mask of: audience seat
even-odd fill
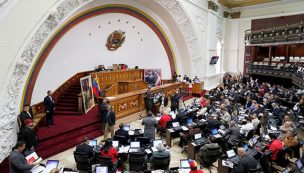
[[[119,141],[119,144],[126,145],[127,145],[131,142],[125,137],[127,136],[115,135],[113,138],[113,140],[115,140]]]
[[[145,154],[144,152],[140,152],[138,153],[130,153],[129,155],[129,159],[130,171],[137,171],[135,172],[145,170],[145,163],[146,159]]]
[[[215,148],[208,148],[206,152],[202,154],[202,158],[201,156],[200,161],[201,165],[203,165],[209,168],[210,171],[210,166],[213,166],[213,163],[217,161],[219,154],[219,149],[221,148],[217,147]]]
[[[98,155],[96,158],[96,163],[100,164],[100,166],[106,166],[108,167],[108,171],[109,173],[113,173],[116,172],[117,164],[118,163],[113,163],[110,157],[105,157]]]
[[[252,173],[260,173],[262,170],[262,166],[261,168],[260,162],[258,162],[257,167],[254,169],[249,169],[249,171],[247,172]]]
[[[170,161],[170,156],[168,157],[153,157],[152,162],[153,171],[154,170],[160,169],[163,170],[167,170],[169,169]]]
[[[78,152],[74,151],[74,157],[76,164],[77,171],[78,170],[83,171],[86,171],[91,172],[91,168],[92,162],[85,153]]]

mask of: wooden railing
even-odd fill
[[[88,75],[93,71],[84,71],[86,72],[81,72],[76,74],[70,78],[64,83],[57,88],[57,89],[53,91],[52,97],[53,97],[55,102],[70,86],[75,85],[75,84],[80,82],[80,78]],[[44,105],[43,101],[34,105],[36,114],[43,113],[45,112]]]

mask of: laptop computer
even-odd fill
[[[236,163],[237,164],[238,163],[240,158],[239,157],[239,156],[235,154],[234,150],[230,150],[226,151],[228,158],[232,163]]]
[[[140,149],[140,142],[138,141],[134,141],[130,143],[130,147],[129,152],[138,152]]]
[[[181,159],[180,162],[180,168],[183,169],[190,169],[190,165],[188,159]]]
[[[130,125],[128,124],[124,124],[123,127],[124,130],[129,131],[130,131]]]
[[[153,147],[155,147],[160,144],[164,144],[163,143],[162,139],[156,139],[158,140],[154,140],[153,143]]]
[[[119,141],[115,140],[112,141],[112,146],[115,148],[119,148]]]
[[[304,169],[302,161],[299,159],[297,160],[296,160],[295,164],[296,162],[296,166],[299,172],[302,172],[300,173],[304,172]]]
[[[258,142],[256,138],[254,137],[252,137],[249,141],[249,145],[252,147]]]
[[[95,172],[98,173],[108,173],[108,167],[106,166],[96,166],[95,168]]]
[[[44,172],[49,172],[53,169],[58,167],[59,163],[59,160],[47,160],[45,170]]]
[[[89,140],[89,145],[93,147],[96,147],[97,145],[97,140]]]
[[[195,134],[194,135],[194,143],[197,145],[201,145],[207,143],[207,142],[206,138],[202,137],[202,134],[201,133],[197,133]]]
[[[179,122],[172,122],[172,124],[174,131],[177,131],[181,129],[180,124],[179,126]]]
[[[222,136],[218,133],[218,129],[214,128],[212,129],[211,130],[212,137],[213,136],[216,138],[221,138]]]

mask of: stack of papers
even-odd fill
[[[182,126],[182,130],[184,131],[188,131],[190,129],[186,128],[188,127]]]
[[[37,164],[42,161],[42,158],[37,155],[36,152],[31,153],[30,155],[26,156],[26,161],[27,159],[28,164],[33,164],[33,163]]]

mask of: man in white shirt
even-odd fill
[[[240,133],[245,135],[246,137],[249,131],[253,130],[254,127],[251,121],[249,120],[245,120],[244,122],[245,124],[241,126]]]

